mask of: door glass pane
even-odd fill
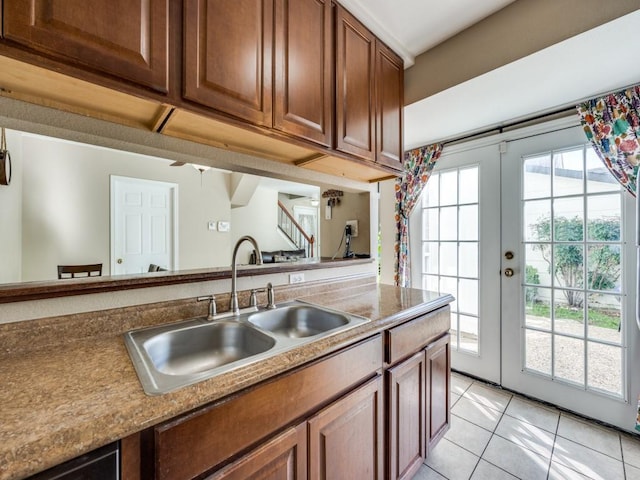
[[[471,277],[478,278],[478,242],[465,242],[459,244],[459,276],[464,277]]]
[[[538,156],[529,157],[524,160],[523,171],[523,198],[526,199],[549,197],[551,196],[551,154],[546,154]]]
[[[530,201],[524,202],[524,239],[527,241],[551,241],[551,204],[550,200],[541,200],[539,201]]]
[[[531,370],[551,376],[551,355],[548,354],[551,350],[551,334],[526,329],[525,332],[525,368]]]
[[[525,326],[551,331],[551,289],[534,287],[525,287]]]
[[[588,342],[587,346],[588,350],[588,358],[587,362],[588,368],[588,384],[591,388],[608,392],[622,397],[622,349],[619,347],[592,342]]]
[[[554,347],[553,354],[554,378],[556,378],[580,385],[584,385],[584,341],[559,335],[554,335]]]
[[[553,195],[557,197],[560,196],[582,194],[584,186],[583,178],[584,174],[584,161],[583,148],[553,153],[553,165],[554,169],[553,176]]]
[[[615,295],[589,294],[587,308],[588,330],[588,337],[591,339],[602,340],[611,343],[622,344],[621,325],[621,298]]]
[[[479,347],[478,335],[480,322],[478,285],[480,244],[479,239],[479,178],[477,166],[437,172],[432,175],[422,195],[422,217],[423,221],[422,242],[422,260],[423,288],[453,295],[456,300],[451,304],[452,314],[452,349],[477,354]],[[433,180],[437,180],[436,186],[431,187]]]
[[[524,268],[523,283],[525,368],[548,375],[555,380],[623,397],[623,346],[621,300],[623,293],[623,262],[621,257],[622,191],[590,147],[581,147],[523,158],[523,182],[522,197]],[[545,177],[549,170],[549,157],[553,171],[550,190]]]

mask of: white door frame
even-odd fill
[[[116,251],[115,227],[117,223],[116,212],[116,186],[121,183],[162,186],[171,190],[170,199],[172,206],[172,224],[173,246],[171,253],[173,270],[179,270],[179,257],[178,259],[179,243],[178,210],[178,184],[174,183],[130,177],[114,175],[110,175],[110,272],[115,272],[117,256]]]

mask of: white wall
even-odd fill
[[[24,134],[22,138],[23,152],[23,185],[24,191],[22,217],[23,240],[22,253],[22,281],[56,279],[56,265],[62,264],[103,263],[103,274],[108,275],[110,262],[109,223],[110,174],[169,182],[178,184],[179,197],[178,201],[180,234],[178,258],[180,269],[226,266],[230,260],[230,234],[207,230],[207,221],[230,220],[230,208],[227,189],[227,174],[211,170],[201,174],[190,166],[170,167],[168,162],[140,155]]]
[[[379,183],[380,192],[379,209],[380,239],[381,249],[379,263],[380,261],[380,282],[393,285],[394,284],[395,252],[394,248],[396,236],[395,207],[395,180],[388,180]]]
[[[0,234],[0,283],[6,283],[19,282],[22,275],[21,259],[22,255],[22,173],[22,147],[19,134],[12,131],[6,131],[7,147],[10,153],[12,162],[12,180],[9,186],[0,185]]]

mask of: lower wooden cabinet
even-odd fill
[[[307,476],[307,427],[304,423],[294,428],[290,428],[230,465],[207,477],[206,480],[244,480],[248,479],[261,480],[305,480]]]
[[[388,403],[389,431],[389,460],[390,478],[395,479],[411,478],[423,462],[426,455],[426,433],[425,356],[424,351],[420,351],[407,360],[388,370],[387,379],[389,388]]]
[[[450,338],[448,334],[426,347],[426,376],[427,394],[426,409],[428,413],[427,424],[427,455],[448,429],[450,424]]]
[[[324,409],[309,420],[309,480],[342,479],[383,479],[383,438],[384,426],[383,421],[382,378],[378,377]]]

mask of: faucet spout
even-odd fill
[[[262,265],[262,257],[261,252],[256,240],[251,236],[246,235],[240,238],[235,245],[232,256],[232,262],[231,266],[232,270],[231,289],[230,310],[234,316],[239,314],[239,309],[237,293],[237,270],[236,259],[238,250],[241,244],[245,241],[251,242],[256,252],[256,264]]]

